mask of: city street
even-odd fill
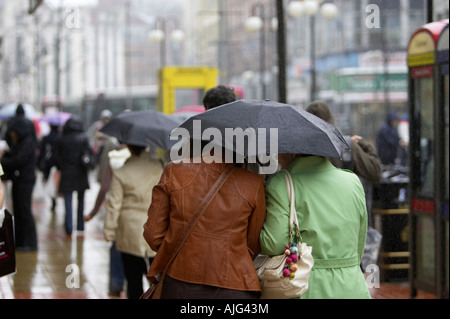
[[[71,238],[67,238],[64,231],[64,205],[62,197],[58,199],[55,215],[50,210],[50,198],[46,198],[42,184],[39,180],[35,186],[33,210],[38,228],[39,252],[17,252],[17,273],[0,279],[0,299],[110,299],[108,291],[109,244],[104,240],[102,231],[104,208],[92,221],[85,223],[85,232],[81,234],[75,232]],[[372,299],[409,299],[409,283],[381,283],[380,288],[371,288]],[[96,182],[94,171],[90,176],[91,189],[86,192],[85,215],[93,207],[99,186]],[[420,291],[416,299],[435,299],[434,295]],[[7,208],[11,207],[10,199],[6,198]],[[120,298],[126,299],[124,291]]]
[[[108,298],[109,243],[104,240],[102,230],[104,210],[102,209],[92,221],[85,223],[85,232],[82,234],[74,232],[71,238],[67,238],[64,229],[64,200],[58,197],[55,214],[50,211],[50,198],[46,198],[43,189],[42,183],[38,181],[35,187],[33,209],[37,226],[39,242],[39,252],[17,252],[17,274],[0,279],[0,299],[6,298],[25,299],[103,299]],[[95,181],[95,177],[93,173],[90,177],[91,189],[86,192],[85,199],[85,205],[86,211],[93,207],[99,186]],[[79,288],[76,287],[76,278],[79,269]],[[8,197],[6,201],[7,208],[11,207],[11,201]]]
[[[298,186],[289,188],[304,202],[291,203],[302,223],[297,235],[314,247],[315,271],[305,298],[368,298],[379,299],[449,299],[449,2],[444,0],[361,1],[357,0],[190,0],[0,0],[0,155],[6,208],[14,214],[11,190],[14,178],[15,236],[17,272],[0,278],[0,299],[126,299],[140,296],[140,275],[150,266],[141,259],[149,254],[147,243],[159,250],[159,256],[174,256],[171,235],[186,231],[187,214],[196,210],[191,206],[207,192],[197,187],[214,188],[202,180],[213,174],[168,174],[170,179],[191,178],[192,193],[181,192],[179,202],[170,189],[170,203],[162,210],[154,196],[149,220],[164,220],[147,224],[144,242],[143,235],[151,191],[161,175],[162,166],[157,162],[157,174],[140,155],[147,146],[164,162],[190,157],[208,150],[229,162],[231,152],[222,152],[221,146],[234,152],[233,163],[247,161],[249,170],[259,167],[259,174],[269,177],[280,166],[293,171]],[[240,174],[244,186],[221,192],[226,199],[210,209],[217,215],[205,218],[217,227],[203,226],[210,234],[184,246],[168,273],[183,284],[194,283],[241,293],[259,289],[251,259],[241,255],[260,249],[266,255],[278,255],[287,238],[278,210],[285,211],[277,189],[285,184],[250,188],[256,185]],[[84,216],[92,212],[100,186],[91,156],[110,144],[100,133],[116,138],[120,144],[127,144],[139,160],[130,164],[120,187],[111,186],[112,210],[106,214],[106,202],[92,220],[85,222],[83,231],[74,231],[65,217],[64,196],[75,190],[85,190],[89,178],[90,188],[85,192]],[[122,251],[128,280],[121,293],[109,293],[110,242],[105,240],[103,227],[107,238],[115,240]],[[43,184],[43,172],[58,166],[63,176],[55,209],[49,196],[54,190]],[[1,251],[9,241],[0,237],[0,260],[8,260],[8,253]],[[289,263],[284,275],[294,279],[297,266]],[[356,183],[340,169],[353,171],[362,181]],[[167,264],[156,259],[151,270],[162,271]],[[195,296],[183,287],[172,290],[188,298]],[[73,223],[76,227],[77,194],[73,194]],[[224,217],[234,212],[243,222]],[[122,155],[110,159],[120,167]],[[218,237],[227,239],[229,244],[216,244]],[[39,172],[33,191],[29,182]],[[36,223],[37,237],[32,224],[30,207]],[[240,195],[241,204],[227,197]],[[327,169],[327,157],[336,169]],[[196,141],[190,146],[179,138]],[[249,192],[249,198],[242,195],[241,188]],[[357,260],[365,246],[363,261]],[[150,284],[143,275],[144,289]]]

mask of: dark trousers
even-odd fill
[[[167,275],[164,280],[163,289],[161,299],[260,299],[260,292],[254,291],[242,291],[217,287],[206,285],[189,283],[177,280]]]
[[[125,277],[127,281],[127,299],[139,299],[143,293],[143,276],[147,274],[148,271],[147,264],[144,257],[141,257],[121,252],[122,260],[124,269]],[[148,259],[149,265],[153,259]]]
[[[35,183],[35,180],[29,181],[15,180],[12,184],[12,195],[15,229],[15,245],[18,249],[35,250],[37,249],[37,234],[35,221],[32,212],[32,194]]]
[[[118,292],[122,291],[125,280],[123,265],[121,254],[116,248],[116,242],[114,241],[110,249],[110,265],[109,272],[110,270],[110,275],[109,292]]]
[[[72,204],[73,193],[69,192],[64,194],[65,206],[65,228],[66,234],[71,235],[73,230]],[[82,191],[77,191],[77,231],[84,231],[84,190]]]

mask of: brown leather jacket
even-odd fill
[[[224,288],[248,291],[260,291],[261,289],[253,264],[253,260],[259,252],[259,235],[265,219],[265,195],[263,177],[242,169],[236,169],[222,187],[205,211],[169,268],[168,275],[173,278],[184,282],[209,285]],[[152,249],[157,253],[148,273],[150,280],[163,271],[173,249],[178,236],[190,219],[200,202],[228,165],[233,164],[217,163],[207,164],[203,162],[198,164],[192,163],[169,164],[165,169],[158,185],[153,188],[152,203],[148,212],[148,219],[144,227],[144,237]]]

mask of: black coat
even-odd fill
[[[22,119],[16,119],[10,123],[7,134],[8,136],[8,142],[10,149],[2,158],[1,163],[5,174],[1,179],[11,179],[13,182],[16,181],[34,182],[36,177],[36,169],[37,159],[36,152],[38,147],[35,136],[30,129],[30,121],[24,118]],[[16,132],[18,136],[18,141],[15,145],[10,138],[10,135],[12,131]]]
[[[61,176],[59,188],[59,192],[62,194],[77,191],[83,191],[89,188],[88,175],[88,168],[82,164],[81,158],[84,152],[93,153],[86,134],[83,129],[81,121],[76,118],[70,118],[64,126],[62,135],[57,140],[54,153],[56,165],[61,172]]]
[[[46,181],[48,179],[52,167],[56,165],[55,161],[55,157],[53,155],[54,150],[56,142],[60,134],[57,127],[52,126],[51,132],[46,136],[42,140],[40,144],[40,149],[38,161],[37,165],[39,169],[43,172],[43,177]]]

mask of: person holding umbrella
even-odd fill
[[[215,135],[224,145],[232,139],[226,137],[232,127],[235,134],[246,128],[248,139],[237,139],[233,149],[240,150],[243,157],[278,154],[278,163],[291,174],[295,189],[296,207],[301,232],[304,242],[311,246],[315,264],[309,280],[309,291],[301,297],[310,298],[371,298],[360,265],[366,239],[367,219],[364,190],[359,179],[354,173],[335,168],[327,158],[339,158],[349,147],[342,135],[336,127],[314,115],[286,104],[269,101],[249,100],[239,100],[224,107],[220,107],[192,117],[180,126],[192,135],[196,131],[195,121],[201,121],[201,130],[219,130]],[[262,254],[272,256],[284,254],[286,246],[289,242],[289,200],[284,178],[285,172],[277,172],[267,183],[265,189],[266,217],[259,238]],[[159,192],[166,195],[172,186],[170,179],[162,180]],[[154,210],[165,206],[161,205],[149,209],[149,218],[156,214]],[[171,271],[180,277],[179,262],[178,267],[172,266]],[[153,234],[155,244],[161,243],[161,237],[156,236],[160,231]],[[159,269],[151,270],[150,275],[157,274]],[[159,220],[150,218],[148,223]],[[273,170],[265,170],[270,175]],[[238,145],[239,140],[245,145]]]
[[[260,250],[259,243],[259,236],[265,217],[264,181],[263,177],[242,168],[242,164],[225,162],[223,147],[220,155],[211,150],[203,152],[197,159],[192,153],[189,162],[169,163],[165,168],[160,181],[153,190],[152,203],[148,211],[148,218],[144,226],[144,237],[152,249],[157,253],[147,275],[154,285],[161,279],[161,273],[165,273],[161,299],[208,299],[212,298],[225,299],[259,299],[261,288],[253,263]],[[210,109],[206,113],[229,107],[215,108],[218,104],[232,102],[237,98],[227,89],[225,98],[213,98],[212,93],[223,90],[220,88],[211,90],[205,97],[205,107]],[[178,253],[174,256],[178,241],[191,224],[192,230]],[[175,257],[171,263],[171,256]]]
[[[142,277],[146,274],[155,254],[147,244],[139,231],[146,220],[148,207],[152,201],[152,189],[158,182],[163,170],[163,166],[160,160],[154,158],[144,145],[126,145],[131,154],[122,167],[112,170],[112,178],[109,190],[104,225],[104,236],[107,241],[115,241],[117,249],[121,254],[123,269],[127,282],[127,299],[138,299],[143,293]]]
[[[367,299],[371,297],[360,267],[365,245],[367,229],[367,217],[364,191],[359,179],[354,173],[334,167],[326,157],[303,154],[279,154],[278,158],[280,165],[292,175],[296,200],[295,205],[302,237],[304,242],[311,246],[314,259],[314,267],[311,272],[308,292],[300,299]],[[269,256],[282,254],[289,239],[289,235],[286,225],[289,220],[289,201],[284,178],[285,172],[280,172],[272,177],[266,186],[267,217],[260,235],[261,249],[262,253]]]
[[[261,176],[237,167],[232,163],[225,163],[223,158],[214,158],[214,154],[203,154],[199,162],[194,159],[189,163],[168,163],[158,184],[153,190],[151,206],[148,211],[148,219],[144,226],[144,236],[148,244],[157,253],[147,276],[155,283],[158,276],[167,266],[180,235],[193,217],[202,200],[223,174],[230,174],[216,195],[212,198],[181,249],[172,262],[165,278],[162,294],[162,299],[182,299],[187,298],[252,299],[259,298],[261,288],[252,261],[259,253],[259,234],[263,224],[265,215],[264,182]]]

